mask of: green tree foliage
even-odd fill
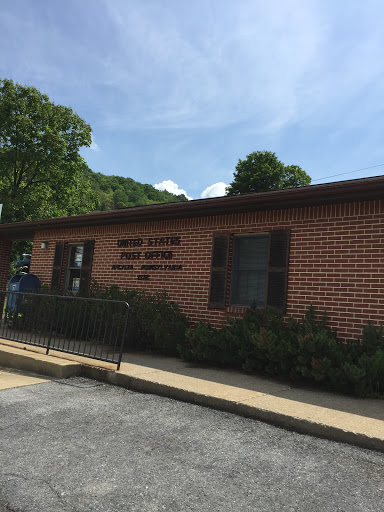
[[[84,162],[79,153],[80,147],[91,145],[91,128],[72,109],[52,103],[48,97],[33,87],[25,86],[15,83],[11,80],[0,80],[0,195],[3,206],[2,222],[11,222],[46,218],[56,216],[84,213],[95,209],[95,200],[89,180],[84,172]]]
[[[109,176],[92,172],[79,154],[80,147],[91,146],[91,128],[72,109],[52,103],[48,97],[33,87],[21,85],[4,78],[0,83],[0,201],[3,205],[2,218],[3,223],[42,219],[138,205],[187,200],[184,195],[177,196],[166,191],[159,191],[150,185],[145,185],[128,178]],[[24,252],[31,252],[31,242],[18,241],[14,243],[12,260],[17,259]]]
[[[188,201],[184,195],[175,195],[165,190],[161,191],[156,189],[151,185],[138,182],[130,178],[121,177],[112,175],[110,176],[99,173],[95,173],[88,168],[85,173],[91,183],[92,189],[96,196],[97,200],[97,205],[96,209],[102,211],[119,208],[160,203],[183,201]]]
[[[244,161],[239,159],[234,176],[233,182],[227,187],[226,192],[230,196],[244,193],[259,192],[263,192],[280,189],[297,187],[311,184],[311,180],[310,176],[298,166],[294,165],[285,166],[277,157],[275,153],[268,151],[259,151],[251,153]]]

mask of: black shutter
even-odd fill
[[[288,272],[289,252],[290,230],[278,230],[270,232],[269,262],[268,271],[267,300],[267,306],[275,308],[285,313],[286,311],[287,294]]]
[[[93,240],[84,240],[84,246],[82,263],[80,279],[80,283],[79,292],[82,293],[86,293],[89,287],[92,267],[93,256],[95,241]]]
[[[212,258],[211,267],[210,286],[209,295],[208,308],[223,309],[225,308],[227,272],[229,244],[230,236],[228,232],[223,234],[214,234],[213,239]]]
[[[56,289],[60,289],[60,282],[61,278],[62,266],[64,250],[64,242],[56,242],[54,259],[53,266],[51,282],[51,288]]]

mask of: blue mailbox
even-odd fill
[[[10,279],[8,287],[9,292],[26,292],[38,293],[40,289],[41,284],[39,279],[36,275],[32,274],[16,274]],[[7,300],[6,311],[12,311],[16,313],[20,313],[22,304],[22,296],[18,294],[14,293],[8,293],[7,296]]]

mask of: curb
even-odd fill
[[[0,362],[1,366],[30,372],[51,377],[58,379],[63,379],[78,375],[80,375],[82,370],[80,363],[73,362],[66,360],[28,351],[24,349],[2,345],[0,348]]]
[[[135,377],[96,367],[82,365],[82,376],[140,392],[154,394],[234,414],[262,421],[288,430],[292,430],[300,433],[360,447],[384,452],[384,439],[374,437],[311,421],[303,418],[295,417],[223,398],[214,397],[141,378]]]
[[[146,378],[134,376],[108,369],[57,358],[51,355],[46,355],[6,345],[0,345],[0,366],[22,370],[61,379],[79,375],[110,384],[139,392],[148,393],[166,397],[258,420],[289,430],[338,442],[342,442],[363,448],[384,452],[384,439],[333,426],[269,409],[222,397],[208,395],[200,392],[154,381]]]

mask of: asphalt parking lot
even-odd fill
[[[253,420],[165,398],[137,393],[78,377],[62,381],[54,381],[0,391],[0,511],[24,512],[147,511],[327,511],[381,511],[384,498],[384,458],[383,454],[287,431]]]

